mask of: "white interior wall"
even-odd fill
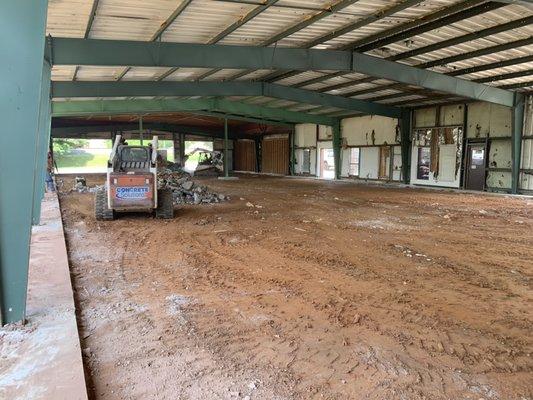
[[[322,140],[326,141],[328,140],[332,140],[333,136],[333,131],[331,126],[329,126],[319,125],[318,137],[322,142]]]
[[[392,144],[396,144],[396,129],[399,123],[397,119],[390,118],[379,116],[364,116],[360,117],[346,118],[341,121],[341,135],[346,145],[351,146],[377,145]],[[372,140],[372,132],[374,132],[374,143]]]
[[[512,134],[512,112],[511,108],[494,104],[479,102],[468,104],[467,133],[467,138],[471,139],[480,138],[485,138],[506,137],[509,139],[492,140],[490,143],[490,148],[488,152],[488,165],[492,168],[511,168],[512,164],[511,149],[512,143],[510,137]],[[512,175],[510,171],[488,171],[486,183],[488,188],[506,189],[510,189],[512,184]]]
[[[295,173],[299,174],[303,173],[302,170],[304,148],[310,149],[310,175],[316,175],[316,165],[317,153],[316,149],[317,143],[316,137],[317,133],[317,126],[314,124],[296,124],[295,129],[294,144],[296,148],[295,151],[296,162],[295,167]]]
[[[362,147],[360,153],[359,178],[366,179],[378,179],[379,167],[379,147]]]
[[[481,102],[468,104],[467,131],[467,138],[501,137],[511,136],[512,128],[512,117],[511,108],[499,105]]]
[[[341,177],[348,177],[349,175],[349,169],[351,148],[343,148],[341,151]]]
[[[364,116],[360,117],[346,118],[341,121],[341,135],[344,146],[375,146],[400,144],[396,142],[397,130],[399,122],[397,119],[379,116]],[[379,165],[379,147],[361,147],[360,164],[360,172],[359,177],[363,179],[378,179]],[[401,146],[394,146],[393,177],[394,180],[401,180]],[[350,148],[344,148],[341,153],[341,177],[349,177],[349,170]]]

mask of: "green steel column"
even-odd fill
[[[341,145],[342,141],[341,136],[341,129],[340,120],[338,120],[332,125],[333,135],[333,143],[332,141],[334,154],[335,172],[335,179],[340,179],[341,175]]]
[[[293,127],[289,135],[290,139],[290,175],[295,175],[295,159],[296,161],[295,154],[295,128]]]
[[[47,6],[47,0],[22,1],[18,0],[2,0],[0,10],[0,37],[4,38],[0,43],[0,51],[2,58],[0,65],[0,104],[2,127],[0,134],[0,146],[2,153],[0,160],[0,304],[1,324],[23,320],[25,315],[30,239],[33,207],[34,179],[39,127],[39,109],[43,68]],[[10,41],[6,38],[17,38]]]
[[[38,225],[40,221],[41,205],[45,190],[45,182],[51,127],[51,101],[50,97],[51,77],[51,65],[47,60],[43,60],[43,66],[42,79],[41,100],[39,108],[39,122],[37,152],[37,161],[35,165],[34,180],[34,191],[32,221],[33,225]]]
[[[142,114],[139,118],[139,129],[140,141],[140,145],[143,146],[143,119]]]
[[[224,170],[224,175],[225,177],[229,177],[229,170],[228,157],[229,153],[228,146],[228,121],[226,117],[224,120],[224,158],[223,162]]]
[[[403,180],[405,184],[410,184],[411,153],[411,124],[412,112],[409,108],[402,111],[402,117],[400,121],[401,141],[402,172]]]
[[[184,168],[185,166],[185,135],[184,133],[180,133],[179,136],[179,146],[180,152],[179,150],[180,155],[179,162],[181,167]]]
[[[177,134],[173,132],[172,134],[173,150],[173,154],[174,162],[177,163],[179,158],[179,143],[177,139]]]
[[[524,118],[525,96],[520,93],[515,93],[515,97],[514,106],[512,110],[512,189],[512,193],[516,195],[519,191],[522,145],[522,141]]]

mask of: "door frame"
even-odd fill
[[[477,190],[475,189],[470,189],[468,186],[470,175],[471,167],[470,169],[471,157],[471,147],[478,147],[483,148],[484,152],[484,158],[483,173],[484,177],[483,182],[483,187],[480,191],[485,191],[487,186],[486,179],[487,181],[487,175],[488,153],[488,144],[486,140],[484,141],[470,141],[466,143],[465,160],[465,175],[464,190]]]

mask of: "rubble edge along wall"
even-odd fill
[[[346,177],[370,180],[376,179],[391,181],[400,181],[402,177],[402,163],[399,126],[399,119],[372,115],[342,119],[341,124],[342,148],[341,153],[341,176]],[[350,169],[352,151],[359,151],[359,162],[357,166],[353,163]]]

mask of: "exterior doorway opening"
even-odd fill
[[[335,166],[334,153],[333,149],[326,148],[322,148],[320,151],[320,172],[319,177],[323,179],[335,179]]]

